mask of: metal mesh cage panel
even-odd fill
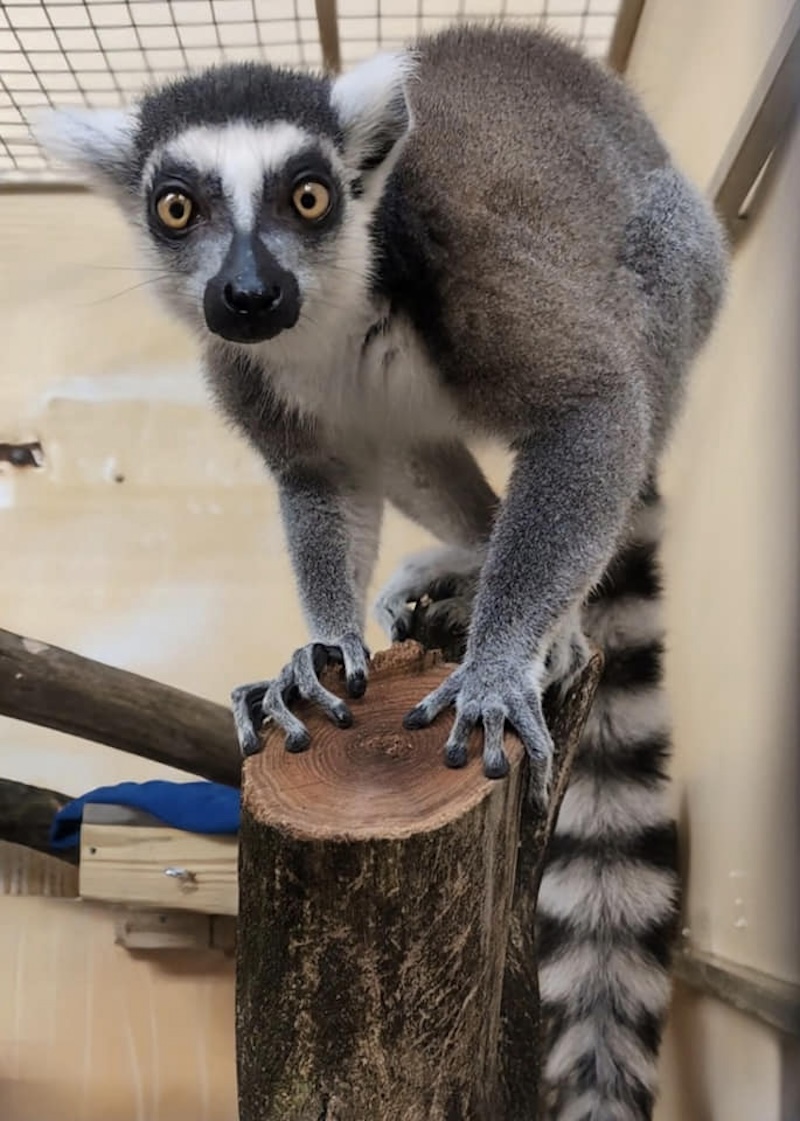
[[[117,106],[131,100],[144,87],[162,79],[224,61],[259,59],[318,70],[324,61],[314,0],[82,0],[11,0],[0,4],[0,184],[68,182],[71,173],[51,163],[38,148],[28,131],[31,114],[48,105]],[[509,22],[551,26],[594,55],[606,54],[620,0],[338,0],[337,13],[342,67],[346,68],[379,49],[399,47],[420,33],[433,31],[456,20]]]

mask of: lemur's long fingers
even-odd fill
[[[461,767],[467,764],[469,737],[480,721],[483,726],[483,767],[485,775],[489,778],[502,778],[508,773],[509,765],[503,742],[506,714],[505,707],[499,699],[494,702],[490,701],[485,705],[480,705],[475,702],[465,705],[458,714],[445,746],[445,763],[451,767]]]
[[[345,703],[322,686],[317,675],[327,659],[327,649],[320,643],[312,646],[302,648],[296,652],[292,659],[292,682],[301,696],[316,705],[339,727],[349,727],[352,723],[352,714]]]
[[[341,640],[340,647],[344,663],[347,690],[349,697],[358,698],[364,696],[367,686],[369,651],[365,648],[360,638],[356,635],[345,635]]]
[[[505,705],[499,702],[493,704],[489,703],[485,706],[482,715],[482,720],[484,736],[483,757],[483,768],[485,776],[492,779],[501,778],[507,775],[509,770],[509,763],[504,748],[504,735],[507,712]]]
[[[479,720],[479,709],[473,705],[463,706],[458,712],[444,749],[445,761],[446,765],[452,768],[459,768],[466,765],[468,756],[468,745],[469,739]]]
[[[235,727],[241,753],[245,757],[260,752],[262,744],[258,733],[263,717],[262,706],[265,695],[271,683],[269,680],[239,686],[231,691],[231,704]]]
[[[318,675],[328,662],[344,666],[348,696],[359,698],[364,695],[367,685],[369,653],[358,634],[346,634],[335,644],[314,643],[313,648],[314,652],[313,661],[315,671]]]
[[[293,669],[291,664],[282,671],[280,676],[270,683],[262,703],[263,719],[275,722],[285,733],[285,749],[291,752],[305,751],[310,742],[310,735],[305,726],[288,708],[285,699],[285,694],[295,688]]]
[[[542,714],[540,705],[536,699],[515,699],[510,700],[508,719],[522,742],[529,759],[530,775],[528,795],[533,802],[546,805],[552,769],[553,744]]]
[[[420,729],[427,726],[446,708],[453,703],[460,689],[462,673],[460,666],[438,687],[428,695],[404,717],[403,726],[410,730]]]

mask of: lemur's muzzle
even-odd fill
[[[204,313],[209,330],[227,340],[242,343],[255,343],[268,340],[297,323],[300,309],[300,293],[294,274],[284,270],[255,234],[237,234],[218,274],[208,282],[204,296]]]

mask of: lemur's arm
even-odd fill
[[[277,678],[238,687],[232,694],[234,717],[243,754],[260,750],[258,730],[264,718],[275,720],[286,732],[288,749],[301,750],[309,740],[304,725],[289,710],[286,701],[295,693],[316,702],[337,724],[345,726],[353,719],[346,705],[320,685],[317,672],[328,659],[343,660],[349,695],[360,696],[366,687],[367,658],[363,643],[365,596],[377,550],[382,507],[380,474],[375,465],[329,443],[319,429],[286,409],[270,392],[262,377],[246,363],[212,355],[207,368],[218,400],[229,417],[243,430],[265,461],[277,484],[284,530],[311,642],[297,650]]]
[[[514,727],[526,747],[538,777],[531,789],[540,795],[548,778],[552,746],[542,713],[541,696],[548,639],[569,607],[584,596],[609,561],[640,483],[645,456],[646,422],[642,401],[622,388],[614,400],[590,400],[561,409],[539,410],[526,436],[516,441],[517,457],[505,500],[499,512],[479,582],[465,660],[439,688],[424,699],[406,718],[408,728],[426,726],[449,704],[455,703],[457,716],[446,746],[446,759],[451,766],[464,765],[470,733],[479,723],[483,725],[485,773],[496,778],[506,772],[508,764],[502,745],[505,722]]]

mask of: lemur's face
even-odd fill
[[[141,191],[148,238],[169,275],[172,299],[189,318],[201,319],[210,332],[237,343],[263,342],[295,326],[305,305],[308,314],[322,297],[334,304],[343,285],[350,288],[345,262],[359,251],[364,255],[359,177],[345,166],[332,141],[316,137],[287,122],[255,127],[245,124],[193,127],[157,149],[146,162]]]
[[[334,82],[251,64],[235,65],[187,78],[148,95],[129,113],[63,111],[50,116],[38,133],[48,148],[82,168],[113,195],[136,226],[162,274],[158,284],[163,299],[194,327],[238,344],[263,343],[302,324],[312,325],[352,306],[368,284],[370,263],[369,225],[384,184],[411,122],[403,85],[410,68],[408,56],[379,56]]]

